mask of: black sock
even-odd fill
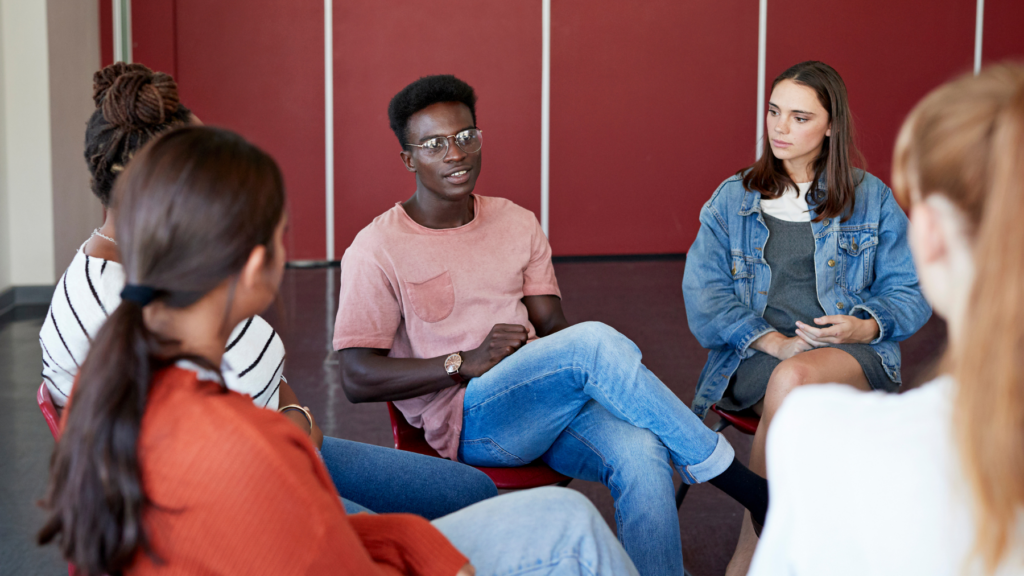
[[[757,524],[763,525],[768,506],[768,485],[766,480],[744,466],[735,457],[729,467],[722,473],[708,482],[718,488],[737,501],[751,513],[752,520]]]

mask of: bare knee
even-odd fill
[[[772,413],[780,406],[783,399],[793,390],[810,382],[813,372],[810,367],[800,362],[788,360],[779,364],[772,373],[769,380],[764,401],[764,411]]]

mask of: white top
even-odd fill
[[[64,406],[71,391],[78,369],[86,357],[92,341],[107,318],[121,303],[120,293],[127,279],[121,264],[85,255],[84,243],[58,283],[40,333],[43,361],[42,375],[56,406]],[[251,396],[257,406],[277,409],[279,383],[283,378],[285,352],[283,343],[272,327],[262,317],[254,316],[235,327],[229,339],[221,366],[228,389]]]
[[[966,564],[975,538],[971,491],[960,471],[951,422],[955,389],[952,378],[944,377],[901,395],[859,392],[850,387],[837,385],[804,387],[791,392],[773,420],[767,441],[767,467],[770,490],[770,507],[764,531],[753,560],[750,576],[800,575],[861,576],[949,575],[980,574],[979,563]],[[997,575],[1024,574],[1024,552],[1019,544]]]
[[[791,222],[811,222],[811,214],[806,199],[811,183],[797,183],[797,191],[790,187],[777,199],[766,199],[762,198],[760,204],[762,213],[766,214],[778,219]]]

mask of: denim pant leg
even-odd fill
[[[593,505],[579,493],[569,489],[549,487],[511,493],[490,499],[434,521],[433,525],[475,566],[477,576],[550,575],[554,576],[607,575],[634,575],[638,572]]]
[[[402,512],[416,514],[432,520],[480,501],[497,495],[497,489],[487,476],[474,468],[452,461],[384,447],[325,437],[321,451],[323,460],[342,498],[358,504],[378,513],[391,513]]]
[[[672,466],[667,448],[652,432],[636,427],[619,419],[591,399],[542,458],[554,469],[573,478],[600,482],[609,488],[615,502],[615,518],[618,538],[641,574],[645,576],[681,576],[684,572],[678,512],[676,508]]]
[[[346,514],[351,515],[361,513],[375,514],[373,511],[359,504],[341,497],[342,503],[344,507]]]
[[[502,361],[485,374],[470,381],[465,396],[460,460],[476,465],[518,466],[541,456],[591,398],[620,419],[655,433],[669,450],[672,459],[687,483],[704,482],[723,472],[733,460],[734,451],[724,437],[713,432],[673,393],[643,365],[641,352],[632,341],[606,325],[594,321],[573,326],[547,337],[533,341]]]

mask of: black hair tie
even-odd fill
[[[153,301],[158,296],[158,291],[150,287],[141,285],[126,284],[120,295],[122,299],[136,303],[141,307],[144,307]]]

